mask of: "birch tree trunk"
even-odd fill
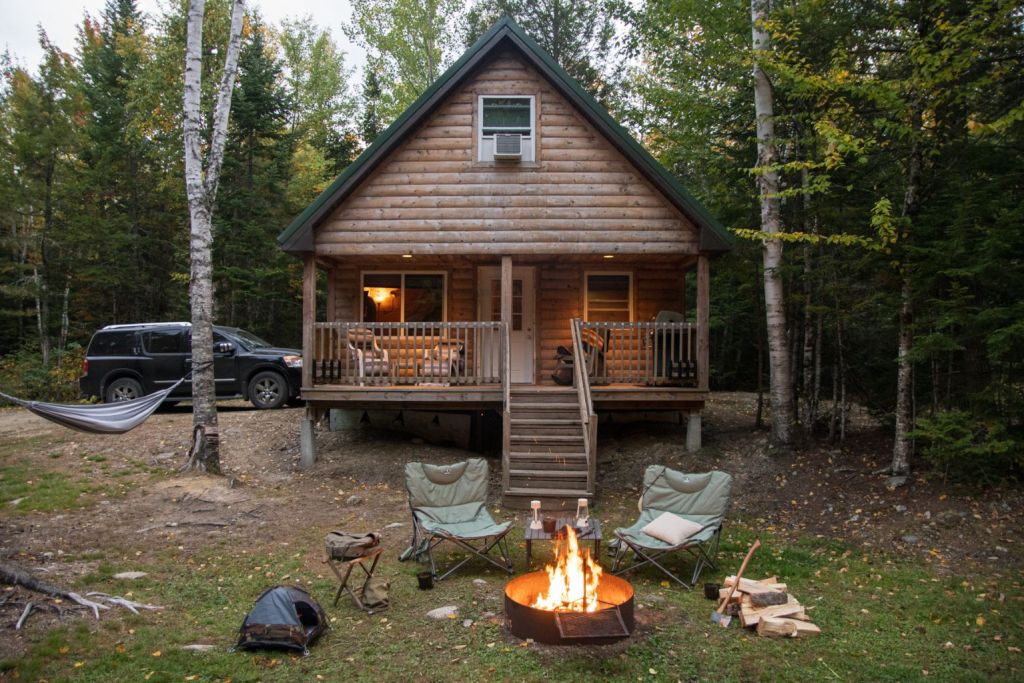
[[[770,401],[772,412],[772,430],[771,439],[773,446],[787,448],[792,445],[794,424],[791,369],[787,335],[783,285],[780,272],[783,246],[780,240],[769,237],[763,241],[763,270],[770,380]],[[774,168],[777,156],[774,136],[773,101],[772,85],[760,64],[760,55],[770,49],[770,39],[763,22],[767,19],[767,0],[752,0],[751,7],[754,60],[753,72],[758,156],[757,172],[761,209],[761,231],[768,234],[778,233],[782,231],[779,198],[779,174]]]
[[[190,296],[192,332],[193,394],[193,439],[186,468],[219,474],[221,470],[213,359],[212,211],[215,202],[240,47],[245,4],[244,0],[234,0],[224,68],[217,95],[205,167],[202,153],[203,121],[201,112],[202,36],[205,0],[190,0],[188,8],[183,107],[184,117],[184,154],[186,187],[190,214],[190,261],[191,265]]]
[[[914,420],[911,351],[912,342],[913,308],[912,288],[908,264],[901,263],[901,278],[897,368],[897,396],[895,412],[895,430],[891,474],[896,477],[907,476],[910,470],[911,439],[909,435],[913,428]],[[918,207],[922,166],[922,157],[919,143],[916,139],[912,146],[907,171],[907,182],[902,211],[903,218],[912,221]],[[915,137],[921,131],[922,119],[922,106],[914,104],[912,128]],[[910,230],[904,226],[905,235],[909,237]],[[908,253],[904,246],[903,253]]]

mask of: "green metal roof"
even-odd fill
[[[466,79],[477,65],[495,50],[510,45],[519,50],[552,84],[566,98],[651,182],[699,227],[700,232],[699,247],[701,251],[724,251],[730,249],[733,240],[723,226],[627,131],[614,120],[611,115],[510,18],[503,17],[453,64],[324,190],[277,238],[282,249],[288,252],[313,252],[313,228],[349,195],[354,188],[395,149],[407,133],[415,129],[448,95]]]

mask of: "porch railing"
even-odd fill
[[[316,322],[314,326],[312,369],[313,385],[334,384],[368,386],[415,385],[500,385],[502,381],[502,322],[445,322],[399,323]]]
[[[594,410],[589,378],[587,370],[583,363],[574,363],[574,384],[577,390],[581,421],[583,429],[584,446],[587,457],[587,470],[588,474],[587,489],[592,492],[596,481],[597,439],[598,418]],[[579,358],[586,358],[583,344],[582,321],[574,318],[571,322],[571,329],[574,357]]]
[[[596,348],[588,362],[590,369],[590,384],[595,385],[616,383],[639,384],[654,386],[698,386],[698,324],[691,322],[580,322],[581,330],[585,338],[593,340]]]

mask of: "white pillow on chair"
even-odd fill
[[[702,525],[683,518],[670,512],[664,512],[642,529],[642,532],[652,537],[674,546],[679,545],[703,529]]]

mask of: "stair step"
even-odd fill
[[[572,452],[560,453],[544,453],[520,451],[510,451],[510,459],[550,460],[553,461],[586,461],[588,456],[584,453],[576,453]]]
[[[531,477],[538,478],[581,479],[586,480],[588,473],[586,470],[573,470],[519,469],[509,469],[509,473],[510,477]]]
[[[580,419],[552,419],[546,418],[542,419],[538,418],[512,418],[510,422],[514,425],[552,426],[562,426],[581,425]]]
[[[509,440],[513,442],[538,444],[571,443],[583,443],[583,435],[542,435],[540,436],[512,434]]]
[[[512,410],[525,410],[529,409],[546,410],[571,410],[579,412],[579,406],[577,402],[514,402],[512,406]]]
[[[504,492],[506,496],[541,497],[576,497],[593,496],[593,492],[587,490],[585,486],[581,489],[559,488],[542,488],[510,487]]]

